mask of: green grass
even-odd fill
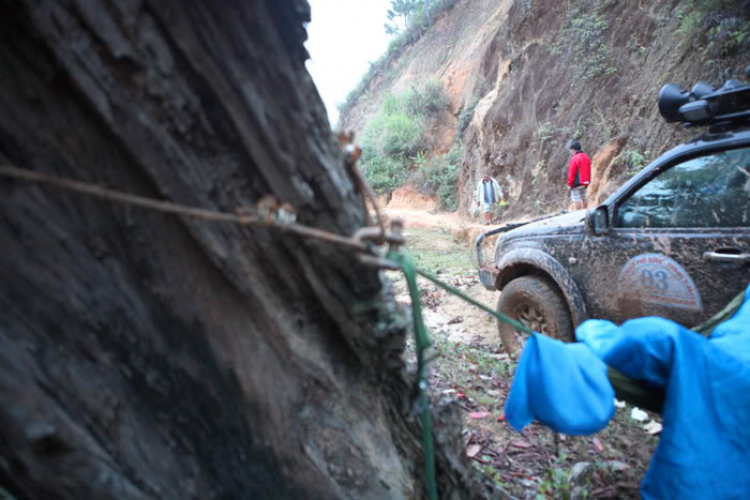
[[[676,12],[678,24],[674,34],[677,39],[677,46],[685,50],[701,50],[710,63],[714,64],[721,62],[731,64],[732,59],[738,55],[738,51],[743,47],[747,50],[746,40],[750,39],[750,23],[745,16],[738,15],[738,2],[734,0],[688,0],[682,4]],[[722,19],[737,21],[735,22],[721,22]]]
[[[562,54],[566,55],[572,66],[576,77],[585,80],[614,74],[617,70],[610,56],[610,48],[604,41],[605,33],[610,29],[606,19],[595,10],[591,11],[584,1],[574,8],[566,13],[566,19],[560,29],[555,42],[549,47],[552,53],[558,55]]]
[[[463,272],[476,270],[471,260],[469,253],[465,251],[457,252],[450,252],[449,251],[436,253],[426,252],[414,252],[413,256],[418,266],[432,274],[449,271],[452,274],[459,274]]]
[[[634,149],[627,149],[621,154],[627,166],[628,175],[634,175],[643,169],[643,168],[648,162],[647,158],[650,156],[650,151],[646,151],[642,153]]]
[[[472,367],[471,381],[478,375],[492,376],[503,375],[509,373],[510,367],[509,362],[500,359],[488,350],[486,346],[477,346],[469,344],[462,344],[449,341],[441,337],[435,339],[433,347],[438,354],[443,363],[459,364],[465,367]],[[496,397],[493,403],[497,403]]]
[[[458,207],[457,193],[459,189],[457,185],[461,167],[461,162],[464,152],[463,145],[459,142],[455,142],[448,153],[442,156],[435,156],[426,162],[426,155],[422,158],[416,158],[415,162],[419,167],[419,172],[414,178],[419,190],[426,194],[437,196],[441,208],[450,211],[455,211]]]
[[[452,275],[474,272],[476,268],[472,260],[472,255],[469,247],[455,244],[451,235],[432,229],[418,229],[410,228],[406,232],[407,249],[412,255],[418,267],[433,274],[448,272]]]
[[[464,106],[458,117],[458,121],[457,125],[456,136],[459,140],[463,138],[464,133],[470,124],[473,117],[474,111],[479,101],[480,100],[475,97],[468,101]]]
[[[425,164],[427,156],[425,152],[427,144],[425,135],[429,127],[448,106],[449,100],[440,81],[428,81],[424,86],[412,88],[400,94],[390,94],[385,97],[377,113],[367,124],[363,135],[361,164],[362,172],[378,194],[388,192],[402,185],[414,163]],[[457,173],[451,177],[452,172],[443,173],[440,180],[455,181]]]

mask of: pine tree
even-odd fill
[[[387,12],[387,17],[393,24],[385,23],[385,29],[387,34],[397,34],[407,27],[414,13],[429,6],[430,0],[391,0],[391,8]]]

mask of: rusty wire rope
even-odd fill
[[[400,270],[404,272],[412,299],[416,344],[419,364],[417,385],[419,389],[416,409],[422,419],[423,447],[425,454],[426,483],[429,500],[437,500],[437,489],[431,420],[429,410],[428,387],[425,351],[432,345],[422,319],[416,275],[423,276],[449,292],[482,309],[519,330],[535,334],[523,324],[476,301],[460,291],[417,268],[408,254],[399,252],[399,247],[403,242],[401,221],[394,221],[391,231],[387,231],[373,191],[355,165],[348,165],[358,185],[363,202],[367,221],[371,220],[367,211],[367,199],[372,204],[377,216],[377,227],[370,226],[361,228],[350,237],[287,221],[277,221],[272,214],[237,214],[187,206],[163,200],[159,200],[123,192],[84,182],[56,177],[7,165],[0,165],[0,177],[9,178],[44,184],[118,203],[140,207],[157,212],[185,216],[215,222],[228,222],[243,225],[257,225],[275,228],[281,231],[291,233],[340,245],[356,250],[358,258],[363,264],[381,268]],[[374,251],[373,245],[381,245],[389,243],[390,249],[385,258]]]
[[[0,176],[55,186],[64,189],[89,195],[102,199],[123,204],[137,206],[158,212],[185,216],[215,222],[229,222],[244,225],[252,225],[271,226],[280,230],[349,247],[364,252],[368,250],[367,246],[362,242],[361,238],[349,237],[295,223],[273,223],[257,214],[237,214],[187,206],[167,201],[150,198],[123,192],[84,182],[56,177],[45,174],[11,166],[3,165],[0,169]]]

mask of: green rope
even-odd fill
[[[517,330],[532,335],[537,335],[537,333],[521,323],[473,299],[459,290],[424,271],[417,269],[409,253],[390,251],[385,258],[400,265],[405,276],[411,297],[418,365],[418,375],[419,393],[417,405],[421,418],[427,478],[428,494],[430,500],[437,500],[437,490],[433,441],[428,395],[428,382],[425,377],[425,352],[431,344],[422,316],[419,291],[416,280],[417,275],[424,277],[450,293],[481,309]],[[742,292],[723,310],[706,322],[693,329],[708,337],[715,326],[733,315],[742,303],[744,292]],[[636,387],[634,394],[642,397],[640,404],[650,409],[649,403],[657,401],[658,405],[654,407],[654,411],[659,411],[661,405],[651,392],[655,391]],[[610,368],[608,374],[616,391],[625,383],[629,388],[636,382],[623,376]]]
[[[430,274],[420,270],[416,270],[417,274],[424,277],[451,293],[459,297],[473,305],[485,311],[494,316],[499,320],[510,325],[515,329],[531,335],[535,335],[538,333],[529,328],[518,321],[483,304],[473,299],[459,290],[438,279]]]
[[[428,381],[425,376],[425,353],[431,343],[422,317],[419,290],[416,280],[417,271],[412,258],[408,253],[389,252],[387,258],[399,264],[405,276],[411,297],[417,358],[418,364],[417,371],[419,394],[417,403],[422,425],[423,445],[427,478],[428,496],[430,500],[437,500],[437,486],[435,472],[435,465],[431,419],[429,409],[429,401],[427,392],[428,386]]]
[[[419,390],[417,405],[421,419],[427,478],[428,496],[430,500],[437,500],[437,488],[431,419],[429,410],[428,387],[428,381],[425,375],[426,363],[425,359],[426,351],[431,344],[422,316],[419,290],[416,279],[417,274],[422,276],[449,292],[478,307],[520,331],[534,335],[535,332],[519,322],[478,302],[462,292],[424,271],[417,269],[412,258],[408,253],[391,251],[387,254],[386,258],[400,265],[405,277],[411,297],[417,358],[417,378]]]
[[[744,290],[736,296],[720,311],[712,317],[703,323],[691,329],[708,338],[711,336],[715,327],[734,316],[744,302],[745,292]]]

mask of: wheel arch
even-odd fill
[[[527,275],[539,275],[547,277],[564,297],[569,309],[574,328],[587,319],[588,315],[583,297],[578,287],[566,269],[555,259],[544,251],[533,248],[523,248],[509,251],[502,256],[497,266],[499,271],[496,280],[496,288],[501,291],[509,282],[516,278]]]

